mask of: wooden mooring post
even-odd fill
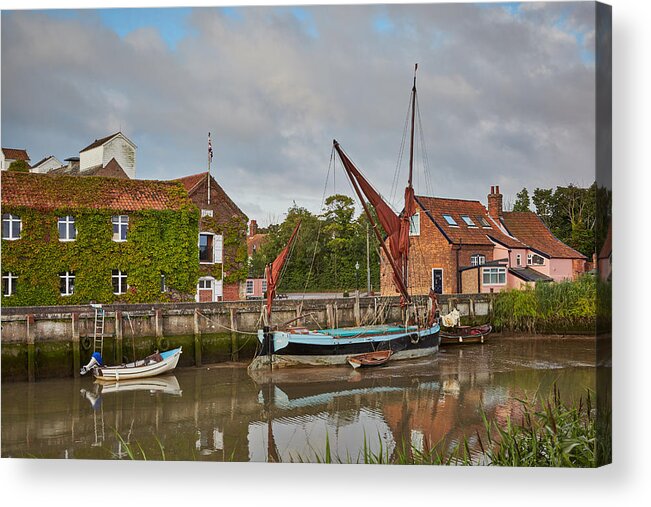
[[[28,314],[26,317],[26,334],[27,350],[28,372],[28,382],[35,382],[36,368],[36,361],[35,338],[35,319],[33,314]]]
[[[119,365],[122,361],[123,355],[123,330],[122,311],[116,311],[114,316],[115,332],[115,363]]]
[[[199,319],[200,315],[198,309],[194,309],[194,346],[195,366],[201,367],[202,363],[202,352],[201,354],[202,343],[201,332],[199,323]]]
[[[80,357],[80,341],[79,318],[79,313],[73,312],[71,316],[71,337],[73,356],[73,374],[74,378],[78,378],[80,375],[81,362]]]
[[[239,354],[237,338],[237,313],[235,308],[230,308],[230,325],[231,333],[230,331],[231,341],[231,360],[236,361],[239,359]]]

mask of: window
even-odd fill
[[[21,220],[18,216],[7,213],[2,215],[2,239],[11,240],[15,240],[20,239],[21,229],[22,225]]]
[[[471,257],[471,265],[473,266],[477,266],[485,264],[485,255],[479,254],[473,254]]]
[[[213,217],[213,210],[203,209],[201,209],[201,217]]]
[[[17,282],[17,278],[18,278],[16,274],[11,272],[5,272],[2,276],[2,292],[3,296],[13,296],[16,292]]]
[[[214,242],[214,234],[199,234],[199,256],[200,262],[205,263],[214,263]]]
[[[517,254],[516,257],[516,264],[517,266],[521,266],[521,254]]]
[[[458,226],[457,222],[455,220],[451,215],[447,214],[442,214],[443,217],[449,225],[454,226]]]
[[[409,235],[412,236],[419,236],[420,234],[420,216],[418,212],[411,217],[410,218],[410,224]]]
[[[477,216],[477,219],[481,226],[485,228],[491,228],[490,224],[486,219],[485,217],[481,216]]]
[[[123,242],[127,240],[127,234],[129,219],[129,217],[125,215],[121,215],[112,217],[113,231],[113,241],[119,242]]]
[[[544,265],[544,259],[542,256],[535,254],[528,254],[527,257],[527,265]]]
[[[506,268],[500,267],[493,267],[489,268],[483,268],[483,285],[504,285],[506,282]]]
[[[254,281],[250,279],[249,278],[246,282],[246,294],[248,295],[252,295],[254,291]]]
[[[160,281],[161,285],[161,293],[167,292],[168,289],[166,283],[166,277],[165,273],[161,273],[161,277]]]
[[[267,281],[268,280],[264,279],[262,281],[262,290],[264,294],[267,290]]]
[[[213,264],[222,262],[223,240],[223,236],[210,233],[200,233],[199,238],[199,252],[200,262],[203,263]]]
[[[200,279],[199,282],[198,287],[199,285],[199,289],[212,289],[212,279]]]
[[[60,280],[60,294],[63,296],[68,296],[74,294],[74,288],[75,276],[73,272],[67,272],[59,274]]]
[[[66,216],[58,218],[59,241],[74,241],[76,238],[76,232],[75,221],[73,216]]]
[[[127,287],[127,274],[119,270],[112,270],[112,277],[113,293],[117,295],[126,293]]]
[[[467,215],[461,215],[462,220],[470,227],[477,227],[476,225],[471,218]]]

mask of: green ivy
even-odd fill
[[[135,303],[166,301],[193,300],[199,271],[197,238],[199,230],[199,213],[197,207],[184,205],[178,210],[128,212],[115,210],[101,210],[89,208],[61,209],[47,211],[21,207],[3,207],[3,212],[19,216],[22,221],[21,239],[13,241],[2,240],[2,272],[14,272],[18,277],[16,294],[3,299],[3,303],[10,306],[71,304],[84,304],[94,301],[107,304],[116,302]],[[75,241],[61,242],[58,235],[58,216],[73,215],[78,233]],[[127,242],[113,242],[111,217],[119,214],[129,215]],[[114,295],[111,276],[113,268],[126,272],[129,288],[125,294]],[[59,273],[71,270],[75,275],[74,295],[61,296]],[[165,274],[168,291],[161,294],[161,273]]]
[[[223,235],[223,263],[224,283],[229,284],[242,282],[247,278],[248,264],[247,266],[248,256],[246,241],[247,222],[245,218],[240,216],[235,215],[225,222],[213,217],[203,217],[201,220],[201,231],[210,232]],[[221,279],[222,273],[222,264],[215,264],[210,266],[210,275],[217,279]]]

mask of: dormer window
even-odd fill
[[[470,217],[471,216],[465,215],[461,215],[462,220],[470,227],[477,227],[476,225]]]
[[[20,239],[22,224],[20,217],[8,213],[2,214],[2,239],[9,240],[15,240]]]
[[[59,240],[63,242],[70,241],[75,241],[76,237],[76,233],[75,220],[73,216],[66,216],[58,218],[58,224]]]
[[[450,226],[457,226],[458,228],[458,225],[454,218],[451,215],[447,214],[442,214],[443,217]]]
[[[528,254],[527,257],[527,265],[537,265],[541,266],[544,265],[544,259],[542,256],[535,254]]]
[[[480,225],[485,228],[491,228],[490,224],[486,219],[485,217],[481,216],[477,216],[477,219]]]
[[[420,216],[418,212],[411,217],[410,218],[410,224],[409,235],[412,236],[419,236],[420,234]]]
[[[120,242],[125,242],[127,239],[127,234],[129,221],[129,217],[126,215],[121,215],[112,217],[113,235],[113,241]]]

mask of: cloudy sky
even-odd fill
[[[529,3],[250,7],[20,11],[3,11],[1,23],[2,147],[27,148],[33,162],[51,153],[63,161],[96,139],[121,129],[137,146],[137,178],[170,179],[207,170],[207,132],[212,132],[214,154],[212,172],[245,213],[264,225],[281,218],[293,202],[318,213],[324,192],[352,193],[339,164],[326,182],[334,137],[379,191],[390,199],[399,196],[406,180],[406,161],[398,165],[415,62],[419,62],[418,89],[423,141],[417,147],[415,184],[417,193],[485,201],[490,186],[498,184],[509,203],[521,188],[549,187],[571,183],[590,185],[594,179],[595,155],[595,31],[593,2]]]

